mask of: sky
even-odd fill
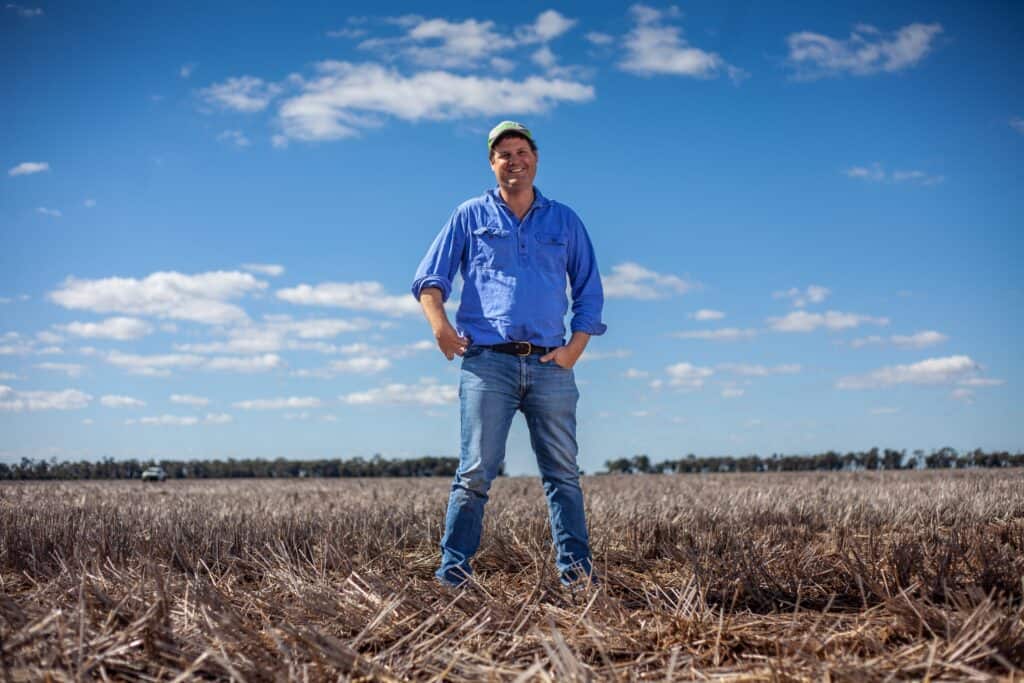
[[[409,289],[418,262],[455,206],[495,185],[486,157],[486,132],[501,119],[522,121],[540,145],[537,186],[581,215],[594,244],[604,282],[606,335],[594,338],[577,365],[580,466],[591,473],[616,457],[794,453],[891,448],[1024,449],[1024,409],[1015,396],[1024,382],[1021,218],[1024,214],[1024,6],[1013,2],[800,3],[696,2],[677,5],[589,3],[435,3],[427,14],[419,3],[225,3],[158,6],[135,3],[17,2],[0,11],[0,118],[0,458],[336,458],[458,454],[457,364],[442,357]],[[506,468],[513,474],[536,472],[524,422],[518,418],[510,436]]]

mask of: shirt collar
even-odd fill
[[[534,184],[533,188],[534,192],[534,200],[530,208],[546,208],[551,202],[543,195],[538,187]],[[499,187],[497,186],[487,191],[487,193],[492,199],[496,204],[506,205],[501,195]]]

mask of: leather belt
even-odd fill
[[[485,344],[481,347],[502,353],[524,357],[533,354],[546,354],[559,347],[550,347],[536,346],[529,342],[508,342],[500,344],[486,346]]]

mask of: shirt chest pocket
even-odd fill
[[[477,267],[489,269],[504,270],[510,267],[513,262],[515,249],[513,236],[511,232],[499,226],[481,226],[473,229],[473,262]]]
[[[567,270],[567,240],[563,235],[551,233],[536,233],[536,259],[538,266],[543,270],[563,277]]]

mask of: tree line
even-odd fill
[[[458,457],[430,456],[408,459],[388,459],[377,454],[370,458],[305,460],[273,459],[154,460],[136,459],[116,460],[109,458],[95,461],[81,460],[76,462],[25,458],[14,464],[0,463],[0,480],[78,480],[139,479],[145,468],[160,465],[170,479],[235,478],[452,477],[458,466]],[[833,451],[810,455],[773,454],[767,457],[757,455],[700,457],[690,454],[682,458],[654,462],[645,454],[605,461],[606,473],[683,474],[719,472],[826,471],[1024,467],[1024,454],[977,449],[960,453],[949,447],[928,452],[873,448],[866,451],[837,452]]]
[[[23,458],[19,464],[0,464],[0,480],[53,479],[79,480],[138,479],[147,467],[162,466],[169,479],[244,478],[355,477],[452,477],[458,467],[458,458],[430,456],[408,459],[386,459],[378,454],[369,459],[358,457],[349,459],[296,460],[278,459],[151,460],[129,459],[116,461],[110,458],[94,461],[61,462],[54,459],[48,460]]]
[[[681,473],[797,471],[849,471],[874,470],[1024,467],[1024,453],[1012,454],[1006,451],[987,452],[977,449],[958,453],[956,449],[947,447],[929,452],[915,450],[909,454],[904,450],[872,448],[866,451],[854,451],[843,453],[832,451],[810,455],[773,454],[767,458],[754,454],[738,457],[731,456],[699,457],[691,453],[683,458],[653,462],[646,454],[606,461],[605,466],[608,473]]]

